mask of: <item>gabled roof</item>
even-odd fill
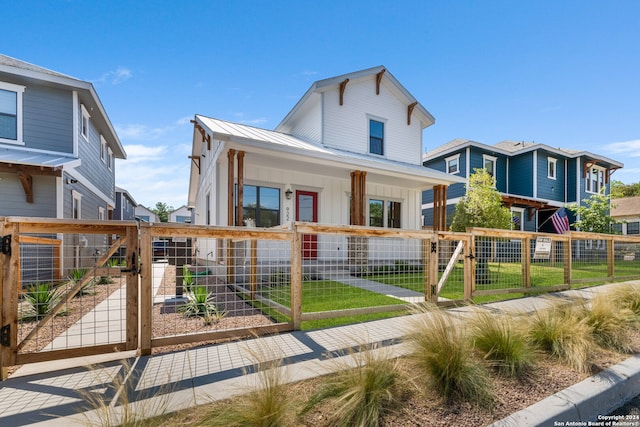
[[[126,153],[108,116],[92,84],[92,83],[75,78],[4,55],[0,54],[0,74],[5,73],[15,76],[20,80],[27,82],[30,80],[36,80],[43,83],[55,86],[63,86],[77,91],[81,97],[81,101],[90,109],[96,109],[101,113],[92,115],[92,119],[97,125],[101,132],[107,136],[114,155],[117,158],[126,159]]]
[[[278,130],[285,126],[288,121],[294,117],[301,108],[313,94],[322,92],[330,88],[334,88],[347,79],[351,82],[359,79],[368,78],[379,73],[383,72],[382,77],[383,81],[390,83],[396,96],[404,98],[407,105],[417,103],[413,111],[421,121],[423,128],[430,126],[435,122],[434,117],[427,111],[425,107],[416,100],[409,92],[384,66],[381,65],[376,67],[349,73],[314,82],[301,98],[275,129]]]
[[[596,154],[583,150],[579,150],[556,148],[540,143],[520,141],[502,141],[493,145],[487,145],[475,141],[464,139],[455,139],[424,154],[423,161],[426,161],[441,157],[466,147],[476,147],[483,150],[495,152],[510,156],[518,155],[537,150],[544,150],[551,153],[569,158],[584,157],[600,160],[608,164],[613,168],[623,168],[623,163],[617,161],[601,155]]]
[[[116,193],[121,193],[127,197],[132,203],[136,208],[138,205],[134,198],[131,195],[127,190],[121,187],[116,186],[115,189]]]
[[[640,216],[640,195],[635,197],[630,197],[614,199],[611,200],[611,217],[617,217]]]

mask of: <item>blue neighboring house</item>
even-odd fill
[[[611,174],[624,166],[621,162],[591,152],[556,148],[544,144],[529,142],[503,141],[492,146],[465,139],[455,139],[426,153],[423,158],[423,166],[468,179],[475,169],[484,168],[495,177],[497,190],[502,194],[503,205],[508,206],[514,219],[514,228],[525,231],[556,232],[550,218],[558,209],[572,203],[582,203],[582,200],[600,192],[609,195]],[[452,184],[447,190],[447,227],[451,224],[456,203],[464,196],[466,191],[465,184]],[[431,224],[433,220],[433,197],[432,190],[423,192],[422,207],[424,224]],[[571,224],[575,220],[567,210]]]

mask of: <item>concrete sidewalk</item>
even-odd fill
[[[86,396],[95,394],[113,402],[118,392],[126,392],[130,404],[125,410],[141,412],[146,416],[178,410],[245,393],[256,380],[255,375],[244,375],[257,363],[251,354],[262,354],[268,357],[285,359],[289,381],[298,381],[331,372],[336,366],[335,360],[346,351],[367,343],[383,346],[395,356],[407,354],[402,338],[413,316],[405,316],[352,325],[311,331],[300,331],[236,342],[224,343],[164,354],[140,357],[130,353],[28,365],[0,384],[0,426],[56,426],[87,425],[98,420],[103,424],[105,415],[85,405]],[[543,297],[531,297],[480,306],[493,311],[528,311],[542,307],[549,302]],[[626,379],[640,378],[640,360],[632,358],[625,366],[625,372],[615,384],[638,387],[638,383]],[[603,393],[609,397],[612,391],[598,389],[578,415],[585,418],[587,409],[598,410],[597,414],[607,413],[608,408],[597,406],[606,402],[599,397]],[[616,284],[563,293],[588,298]],[[526,424],[527,417],[506,420],[502,425],[539,425],[541,419],[536,419],[534,424]],[[562,405],[577,408],[570,397],[565,396]],[[468,315],[469,308],[451,309],[461,316]],[[125,407],[112,408],[115,415],[122,415]],[[555,416],[558,412],[544,409],[540,413]],[[126,378],[127,387],[122,387],[122,377]],[[119,357],[109,361],[108,357]]]

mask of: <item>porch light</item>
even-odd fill
[[[287,200],[291,200],[292,196],[293,193],[291,189],[287,189],[285,192],[285,196]]]

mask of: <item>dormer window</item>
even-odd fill
[[[16,144],[22,144],[22,97],[25,87],[7,83],[0,82],[0,142],[6,142]]]
[[[457,174],[460,172],[459,163],[460,154],[454,156],[446,158],[445,160],[446,166],[446,172],[449,174]]]
[[[379,155],[384,155],[384,123],[379,121],[373,120],[369,120],[369,153]]]
[[[82,137],[87,141],[89,140],[89,122],[90,116],[87,110],[83,104],[81,104],[82,115],[81,124],[80,122],[81,129],[80,129]]]

